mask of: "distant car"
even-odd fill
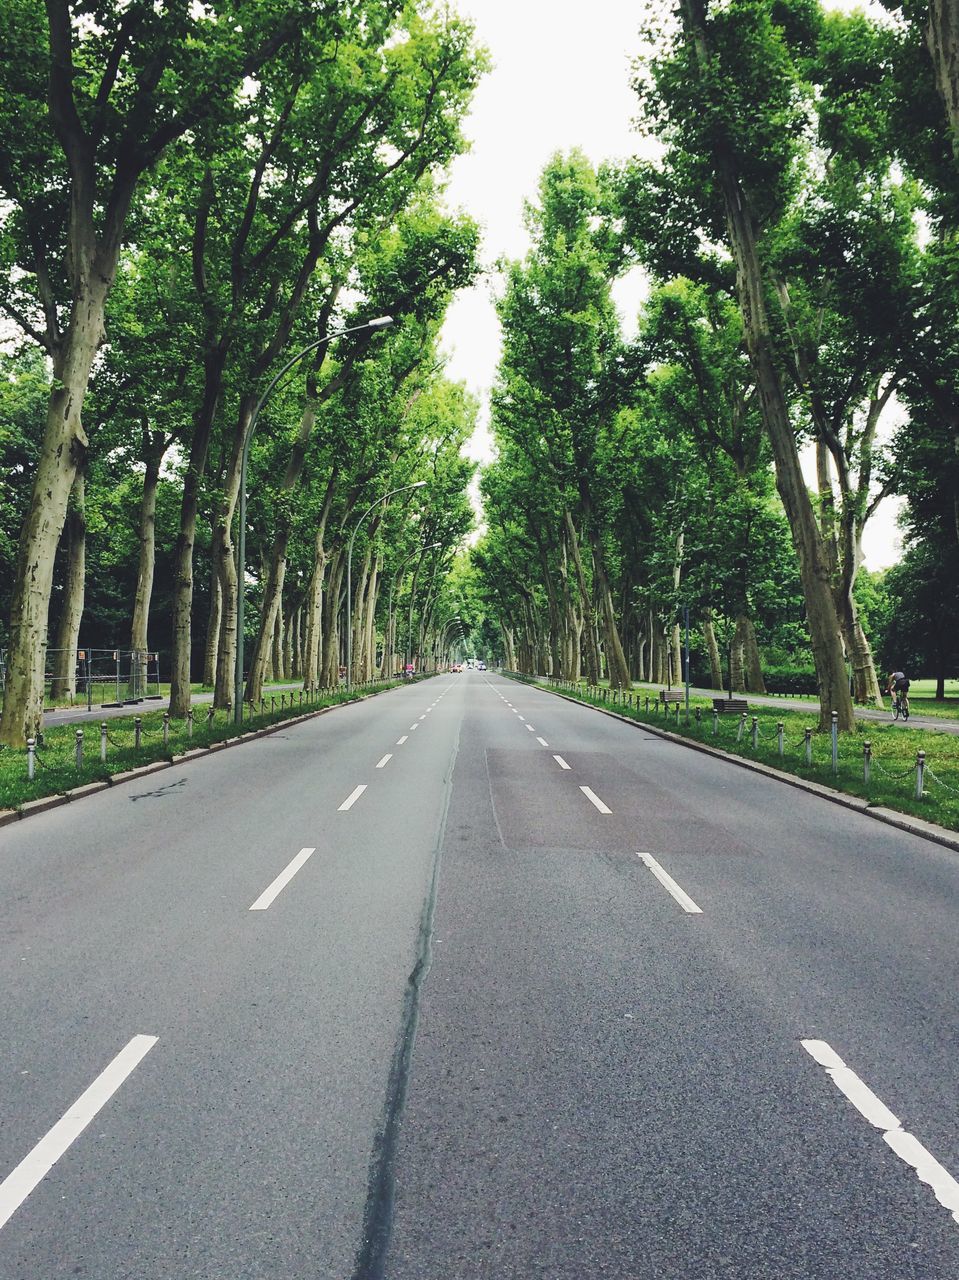
[[[450,669],[452,673],[460,673],[462,670],[462,666],[458,663],[453,663]]]
[[[487,669],[485,662],[480,661],[477,665],[477,671],[486,671]]]

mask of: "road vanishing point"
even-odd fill
[[[17,823],[0,831],[0,957],[5,975],[0,1053],[0,1276],[5,1280],[550,1280],[948,1280],[959,1275],[959,1061],[956,1012],[959,854],[822,799],[492,673],[465,672],[406,686]]]

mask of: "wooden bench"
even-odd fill
[[[681,690],[659,690],[659,700],[664,704],[677,703],[681,703],[685,702],[685,693]]]
[[[746,699],[736,698],[714,698],[712,701],[714,710],[719,714],[732,713],[740,714],[744,712],[748,711],[748,703]]]

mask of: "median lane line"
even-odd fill
[[[256,900],[248,910],[254,911],[266,910],[282,890],[315,851],[315,847],[301,849],[288,865]]]
[[[687,913],[694,914],[702,914],[702,910],[664,869],[654,857],[647,853],[638,853],[637,855],[664,887]]]
[[[867,1121],[882,1132],[883,1139],[896,1155],[912,1168],[921,1182],[931,1188],[938,1202],[951,1213],[953,1220],[959,1224],[959,1184],[952,1176],[912,1134],[903,1129],[901,1122],[877,1096],[826,1042],[813,1039],[805,1039],[800,1042],[808,1054],[823,1067],[839,1089]]]
[[[527,730],[531,732],[535,732],[534,727],[527,723],[526,726]]]
[[[583,793],[597,809],[601,814],[611,814],[611,809],[587,786],[581,786],[580,789]]]
[[[548,747],[548,744],[545,739],[541,737],[537,737],[537,741],[544,747]]]
[[[378,769],[382,769],[388,762],[392,757],[392,753],[386,753],[381,759],[375,766]]]
[[[345,811],[350,809],[367,788],[367,784],[359,784],[342,804],[338,807],[338,811]]]
[[[408,735],[402,735],[400,739],[396,743],[397,746],[402,745],[408,740]]]
[[[419,725],[418,723],[414,723],[414,724],[410,726],[410,731],[414,731],[414,730],[418,729]]]
[[[121,1051],[0,1185],[0,1229],[4,1225],[94,1118],[157,1042],[158,1037],[150,1035],[136,1035]]]
[[[554,755],[553,758],[559,765],[561,769],[566,770],[572,769],[562,756],[558,755]]]

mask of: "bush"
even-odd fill
[[[810,667],[788,666],[764,668],[763,672],[767,690],[771,694],[796,695],[817,695],[819,691],[815,671]]]

